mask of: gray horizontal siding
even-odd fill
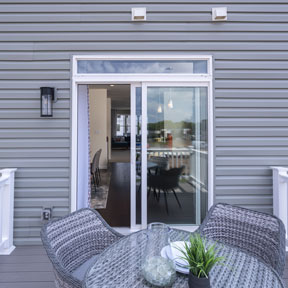
[[[288,95],[288,0],[243,0],[239,1],[225,0],[144,0],[136,2],[131,0],[81,0],[0,0],[0,167],[17,167],[15,190],[15,244],[39,244],[40,214],[42,207],[53,207],[54,217],[60,217],[68,213],[70,192],[70,98],[71,56],[75,54],[120,53],[131,55],[140,53],[193,55],[198,54],[212,55],[214,60],[215,150],[215,200],[239,205],[266,212],[272,212],[272,180],[269,165],[288,165]],[[42,85],[57,87],[58,102],[54,106],[54,118],[42,120],[39,115],[39,89]],[[227,5],[229,22],[224,23],[211,23],[211,7]],[[148,21],[144,23],[130,23],[130,8],[136,6],[147,7]]]
[[[75,22],[81,22],[85,23],[90,22],[101,22],[105,23],[110,22],[129,22],[131,17],[130,12],[125,11],[119,13],[115,11],[113,14],[105,12],[99,13],[96,12],[92,13],[87,13],[83,14],[75,13],[59,13],[55,14],[51,13],[27,13],[23,14],[15,13],[9,13],[9,15],[0,12],[1,17],[0,19],[0,23],[11,23],[11,17],[14,17],[13,23],[30,22],[41,23],[58,22],[56,23]],[[205,22],[210,21],[211,17],[210,11],[204,12],[190,11],[183,13],[178,13],[168,12],[164,14],[155,12],[149,15],[149,20],[157,23],[166,22],[172,22],[179,23],[183,22],[187,23],[200,22]],[[229,18],[229,22],[244,22],[255,23],[260,22],[269,23],[278,22],[287,23],[287,18],[285,14],[278,13],[277,15],[273,14],[261,13],[258,12],[246,14],[245,12],[239,13],[230,11]]]
[[[232,4],[236,3],[255,4],[269,4],[273,3],[278,4],[287,4],[286,0],[276,0],[272,2],[269,0],[240,0],[236,1],[228,0],[221,0],[221,2],[218,0],[182,0],[177,2],[177,4],[199,4],[203,3],[207,4]],[[115,4],[116,0],[81,0],[83,1],[75,0],[42,0],[41,3],[44,4],[79,4],[77,5],[86,4]],[[17,4],[39,4],[40,0],[1,0],[1,4],[12,4],[10,3]],[[164,1],[146,0],[141,0],[136,3],[140,4],[159,3]],[[135,4],[135,0],[122,0],[121,3],[126,3]],[[165,3],[170,3],[175,4],[175,0],[165,0]]]
[[[40,32],[34,32],[33,34],[25,32],[21,33],[0,33],[0,42],[29,42],[27,41],[41,42],[43,46],[47,43],[57,41],[57,45],[64,42],[70,42],[81,41],[90,42],[92,38],[96,44],[97,43],[107,41],[113,43],[118,41],[125,42],[131,42],[131,32],[104,32],[48,32],[44,33]],[[143,32],[141,35],[141,41],[171,41],[171,37],[173,37],[173,41],[179,41],[188,42],[186,41],[197,42],[202,41],[207,42],[207,38],[210,41],[225,41],[229,42],[236,41],[251,42],[255,43],[262,42],[266,43],[268,38],[274,41],[283,41],[283,33],[263,33],[251,32],[250,34],[239,32],[240,33],[230,32],[221,33],[211,32],[203,32],[199,33],[198,31],[174,32],[160,31],[162,32],[153,32],[153,35],[149,32]],[[43,62],[41,69],[48,69],[53,65],[46,62],[47,68]],[[64,69],[67,67],[59,66],[63,63],[53,63],[54,65],[58,64],[59,69]],[[231,69],[238,69],[237,66],[233,68],[233,64]],[[248,69],[254,67],[250,64]],[[28,50],[32,46],[27,45]],[[7,66],[8,70],[10,68],[8,64]],[[288,31],[286,35],[288,37]],[[35,63],[31,68],[35,65]]]
[[[55,3],[47,1],[46,3],[37,1],[34,3],[27,2],[24,4],[15,3],[11,5],[2,1],[1,9],[2,13],[11,13],[15,12],[28,13],[33,13],[37,12],[48,13],[62,12],[67,13],[72,12],[76,13],[80,12],[84,13],[86,12],[90,13],[92,12],[99,13],[124,12],[128,14],[131,9],[131,4],[136,5],[132,7],[141,6],[144,2],[146,5],[147,11],[152,13],[155,12],[186,12],[211,12],[211,2],[205,3],[205,1],[193,3],[194,1],[177,2],[151,1],[151,3],[142,0],[140,4],[133,2],[128,3],[124,1],[114,1],[110,3],[103,1],[92,1],[92,4],[86,2],[76,3],[69,2],[64,4],[62,1]],[[274,5],[275,2],[262,3],[264,2],[259,0],[257,4],[249,3],[249,5],[236,3],[231,1],[227,1],[226,5],[231,13],[236,12],[250,12],[279,13],[288,12],[287,2],[277,3],[280,5]],[[222,3],[223,1],[217,3]]]

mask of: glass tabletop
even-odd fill
[[[109,288],[146,287],[153,287],[141,276],[141,260],[143,256],[146,245],[147,238],[145,230],[143,230],[124,237],[101,253],[94,264],[88,270],[86,274],[83,286],[87,288],[105,287]],[[237,288],[241,287],[250,288],[283,288],[285,287],[277,273],[265,264],[256,258],[235,248],[219,243],[216,244],[219,245],[218,254],[225,257],[225,266],[220,265],[214,266],[209,275],[212,288],[224,288],[222,287]],[[173,229],[171,233],[171,241],[181,241],[189,239],[190,233],[185,231]],[[188,287],[188,276],[183,274],[177,273],[177,278],[172,287]]]

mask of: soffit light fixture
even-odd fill
[[[41,100],[40,98],[41,104],[41,108],[40,106],[41,112],[41,117],[52,117],[53,115],[53,102],[55,102],[54,89],[53,87],[41,87],[40,90],[40,94]]]
[[[131,20],[134,21],[146,21],[146,8],[144,7],[135,7],[137,8],[132,8],[131,11]]]
[[[227,7],[215,7],[217,8],[212,8],[212,21],[227,21]]]

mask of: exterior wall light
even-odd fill
[[[48,87],[42,87],[40,88],[41,94],[41,117],[52,117],[53,115],[53,103],[55,99],[54,94],[54,88]]]
[[[218,7],[216,8],[212,8],[212,21],[227,21],[227,7]]]
[[[135,8],[132,8],[131,11],[131,15],[132,13],[131,18],[132,16],[131,20],[134,21],[146,21],[146,8],[144,7],[139,7]]]

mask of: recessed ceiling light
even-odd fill
[[[113,87],[114,85],[115,84],[110,84],[110,87]]]

